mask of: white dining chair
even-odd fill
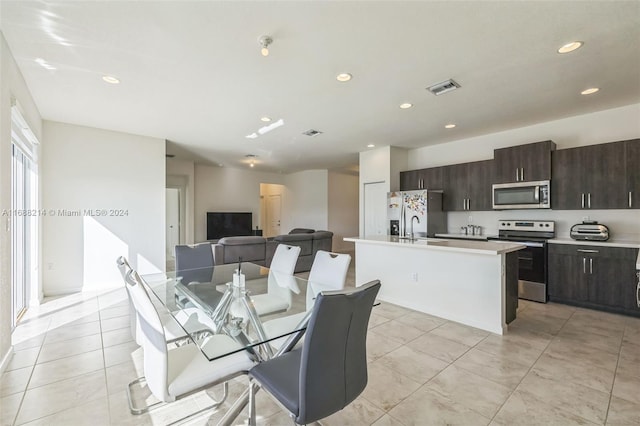
[[[291,280],[301,248],[296,246],[291,246],[283,244],[279,244],[276,249],[270,267],[270,272],[267,280],[267,293],[255,295],[251,297],[255,308],[259,316],[285,311],[290,308],[292,301],[292,295]]]
[[[224,384],[224,395],[221,401],[216,401],[212,408],[219,406],[226,398],[228,391],[227,381],[248,371],[255,364],[248,352],[241,349],[244,347],[227,335],[211,335],[203,341],[203,350],[208,353],[228,354],[212,361],[207,360],[200,348],[194,344],[179,346],[169,345],[161,319],[145,288],[141,278],[133,270],[130,275],[136,285],[131,286],[130,290],[142,334],[144,360],[143,362],[144,376],[129,383],[127,391],[131,413],[141,414],[149,410],[153,405],[142,407],[136,407],[133,401],[132,390],[135,385],[144,381],[153,395],[162,402],[166,403],[218,384]]]
[[[267,336],[272,337],[282,336],[294,329],[305,317],[308,311],[312,309],[317,295],[322,291],[333,291],[345,289],[346,278],[351,259],[349,254],[334,253],[320,250],[316,254],[309,276],[307,284],[306,297],[306,312],[299,313],[267,321],[263,324],[263,328]],[[270,341],[271,346],[276,350],[284,343],[285,337]],[[297,348],[302,343],[299,342]]]
[[[216,328],[213,320],[200,310],[195,308],[185,308],[173,314],[173,315],[164,309],[160,315],[165,333],[169,342],[179,344],[189,342],[189,337],[185,329],[199,331],[204,334],[211,334],[210,331]],[[129,303],[130,327],[132,337],[139,346],[142,346],[142,335],[140,329],[131,294],[131,288],[138,285],[131,277],[133,270],[125,257],[121,256],[117,260],[117,264],[124,281]]]

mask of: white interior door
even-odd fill
[[[280,235],[281,231],[281,195],[279,194],[267,195],[267,204],[266,208],[267,214],[267,226],[265,237],[270,237]]]
[[[364,186],[364,234],[365,236],[382,235],[386,235],[386,216],[387,210],[386,206],[387,192],[387,188],[385,182],[364,183]]]
[[[174,248],[180,241],[180,189],[176,188],[166,188],[166,252],[168,257],[173,258],[174,256]]]

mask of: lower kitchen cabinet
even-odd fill
[[[572,304],[580,306],[640,316],[640,310],[637,306],[636,299],[636,286],[635,263],[638,253],[638,249],[590,245],[550,244],[548,252],[548,295],[550,301]]]

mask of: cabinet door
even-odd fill
[[[408,171],[400,172],[400,190],[402,191],[419,189],[419,171],[414,170],[412,171]]]
[[[520,181],[530,181],[547,180],[551,179],[551,151],[555,149],[555,144],[551,140],[495,150],[494,154],[496,173],[496,183],[506,183]]]
[[[420,176],[423,182],[423,189],[432,190],[443,190],[443,167],[434,167],[420,170]]]
[[[581,161],[580,155],[581,151],[577,148],[553,151],[552,156],[553,178],[551,182],[551,197],[552,201],[551,208],[559,210],[573,210],[582,208],[582,194],[586,191],[583,187],[584,183],[582,176],[583,170],[580,165]]]
[[[494,160],[487,160],[476,162],[468,163],[467,177],[469,194],[467,198],[469,199],[468,204],[469,210],[476,211],[487,211],[492,210],[492,189],[491,185],[494,180]]]
[[[626,193],[627,199],[627,208],[640,208],[640,139],[625,141],[625,155],[626,161],[627,183]]]
[[[636,284],[635,263],[638,253],[638,249],[623,248],[597,247],[598,253],[591,256],[588,261],[587,271],[589,275],[589,302],[604,306],[631,309],[638,310],[635,295]]]
[[[596,145],[579,148],[581,152],[583,161],[581,166],[583,179],[587,182],[586,195],[586,207],[593,209],[615,209],[628,208],[628,201],[627,192],[625,187],[626,175],[625,146],[623,141]]]
[[[586,261],[584,256],[579,256],[574,253],[568,254],[566,250],[560,250],[563,248],[550,245],[548,255],[548,287],[547,291],[551,300],[568,301],[577,301],[582,302],[587,301],[588,297],[587,275],[584,273],[586,269]]]
[[[467,177],[468,163],[443,167],[443,192],[443,205],[445,211],[461,211],[465,210],[466,200],[468,197],[468,175]]]

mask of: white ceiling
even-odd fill
[[[208,161],[234,167],[243,166],[246,154],[257,154],[257,169],[288,172],[313,168],[340,168],[357,163],[357,154],[369,144],[414,147],[435,144],[579,114],[640,102],[640,1],[520,1],[506,2],[364,1],[216,2],[212,1],[62,2],[0,1],[0,26],[44,119],[169,139],[180,158],[186,150]],[[284,120],[285,125],[255,140],[244,138],[262,126],[261,115]],[[436,97],[424,89],[452,77],[463,87],[456,91]],[[269,57],[261,57],[257,38],[266,33],[274,38]],[[555,52],[562,44],[575,40],[585,41],[584,47],[565,56]],[[100,79],[105,74],[117,76],[122,84],[109,86]],[[334,77],[342,71],[353,74],[352,82],[338,83]],[[593,85],[602,89],[591,96],[580,96],[580,91]],[[325,132],[313,138],[301,134],[310,128]],[[48,70],[35,61],[41,57],[56,70]],[[405,111],[398,108],[401,102],[412,102],[414,107]],[[450,121],[458,125],[453,130],[443,128]]]

